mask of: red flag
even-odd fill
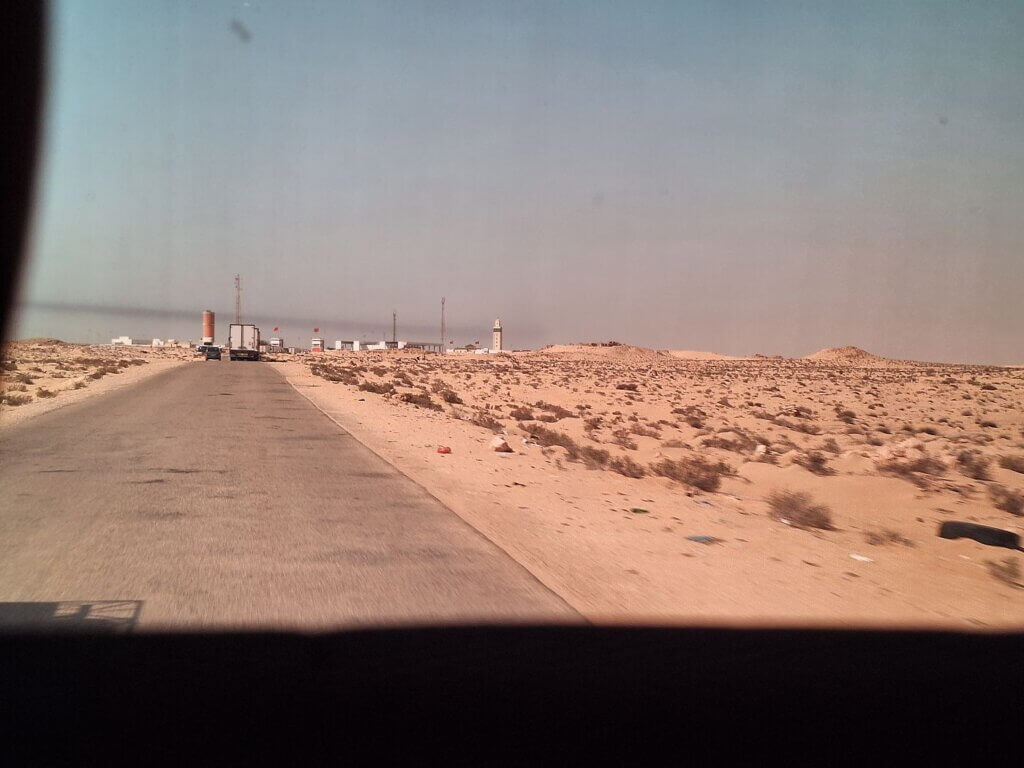
[[[319,331],[319,327],[316,327],[313,329],[314,333],[318,333]]]
[[[480,345],[481,342],[478,340],[476,340],[475,343],[476,345]]]
[[[279,327],[275,326],[273,329],[274,333],[275,332],[279,331]]]

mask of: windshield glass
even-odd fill
[[[1021,314],[1024,164],[1024,6],[1017,2],[871,3],[351,2],[60,0],[50,10],[46,107],[32,231],[12,336],[4,346],[0,419],[0,619],[5,625],[110,629],[310,628],[474,622],[765,623],[975,628],[1022,627],[1024,493],[1024,321]]]

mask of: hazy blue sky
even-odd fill
[[[244,275],[243,314],[265,329],[280,324],[288,341],[306,343],[315,324],[333,338],[381,337],[397,308],[402,337],[436,339],[441,295],[446,296],[455,341],[485,340],[493,317],[500,315],[512,347],[607,338],[656,347],[797,355],[830,345],[855,344],[883,354],[934,360],[1024,362],[1024,2],[1003,2],[514,2],[270,2],[161,2],[83,0],[55,3],[51,47],[51,89],[33,251],[18,333],[97,341],[122,333],[199,338],[201,309],[216,310],[222,336],[233,311],[233,274]]]

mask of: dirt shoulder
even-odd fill
[[[188,349],[117,347],[105,345],[78,345],[47,341],[42,343],[12,342],[3,349],[2,394],[0,398],[0,429],[24,422],[41,414],[108,392],[130,386],[163,371],[189,362],[195,358]]]
[[[935,531],[945,519],[969,520],[1020,532],[1022,519],[997,508],[989,491],[995,486],[1020,494],[1024,475],[994,463],[1020,446],[1020,372],[932,371],[853,371],[802,361],[687,361],[631,355],[626,361],[588,363],[547,354],[463,357],[364,354],[328,355],[274,364],[295,387],[342,427],[448,505],[589,619],[603,621],[757,624],[899,625],[988,628],[1024,626],[1024,591],[1015,585],[1012,563],[1021,555],[969,541],[939,539]],[[879,401],[892,422],[934,412],[927,388],[951,377],[969,390],[976,409],[1000,421],[1000,437],[972,442],[976,425],[962,424],[961,434],[922,435],[924,451],[909,445],[907,432],[877,433],[862,408]],[[797,493],[830,510],[831,529],[806,529],[774,511],[768,500],[775,491]],[[701,491],[669,471],[660,477],[652,467],[686,467],[694,458],[725,468],[714,491]],[[927,452],[947,462],[934,475],[878,471],[884,450],[893,463]],[[990,457],[987,481],[974,480],[957,470],[955,453],[968,447]],[[857,429],[851,435],[849,417],[832,403],[857,405]],[[504,435],[513,453],[497,453],[490,445],[496,434]],[[768,424],[764,413],[773,388],[781,393]],[[991,391],[966,382],[995,382]]]

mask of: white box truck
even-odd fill
[[[229,327],[229,357],[230,361],[241,360],[260,360],[259,346],[260,338],[259,328],[251,324],[237,324],[231,323]]]

